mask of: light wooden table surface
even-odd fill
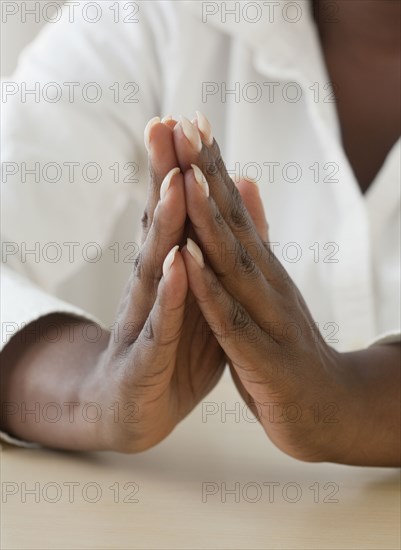
[[[400,548],[400,470],[349,467],[327,464],[307,464],[291,459],[273,447],[258,424],[249,421],[238,394],[227,377],[204,401],[215,405],[201,405],[175,431],[166,441],[148,452],[133,456],[110,453],[78,454],[16,448],[3,444],[1,456],[2,492],[2,525],[1,548],[6,549],[179,549],[183,548],[216,549],[315,549],[396,549]],[[224,416],[224,406],[228,409],[237,407],[239,418],[231,415]],[[218,412],[205,416],[206,408]],[[37,494],[28,493],[36,487]]]

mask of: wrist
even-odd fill
[[[347,397],[344,403],[344,412],[339,432],[340,450],[335,456],[335,462],[356,465],[389,466],[399,467],[400,461],[400,444],[399,429],[401,420],[400,415],[400,368],[401,348],[400,343],[374,346],[361,350],[342,354],[343,379],[345,383]]]
[[[85,403],[90,400],[84,391],[96,367],[98,357],[107,344],[109,337],[106,331],[102,331],[100,339],[95,343],[84,337],[88,331],[88,324],[81,320],[60,314],[53,314],[42,318],[28,326],[13,337],[2,353],[2,395],[3,413],[1,427],[11,435],[23,440],[35,442],[46,446],[74,450],[85,450],[96,446],[96,426],[91,426],[83,419],[82,408]]]
[[[312,455],[317,457],[316,461],[324,462],[343,463],[352,451],[353,443],[357,434],[358,426],[358,417],[361,412],[361,405],[358,395],[357,385],[352,367],[352,358],[349,354],[341,353],[329,348],[324,367],[325,374],[324,381],[318,389],[319,393],[318,401],[320,405],[318,409],[314,410],[313,421],[315,425],[312,447]]]

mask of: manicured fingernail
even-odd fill
[[[149,152],[150,148],[150,132],[152,127],[156,124],[161,122],[159,117],[155,117],[150,120],[149,121],[146,126],[144,132],[144,140],[145,146],[148,152]]]
[[[172,118],[172,115],[168,115],[164,116],[161,120],[162,123],[164,123],[168,121],[172,120],[173,116]]]
[[[204,114],[199,111],[195,111],[197,116],[198,127],[204,137],[204,141],[207,146],[211,146],[213,142],[213,137],[211,125],[209,121]]]
[[[202,148],[202,143],[198,129],[185,117],[181,115],[180,122],[185,136],[191,144],[193,148],[196,152],[200,152]]]
[[[191,166],[194,172],[194,176],[196,181],[200,186],[206,197],[209,197],[209,187],[206,179],[204,175],[198,166],[191,164]]]
[[[202,253],[199,247],[192,239],[188,238],[187,241],[187,249],[188,251],[191,255],[200,268],[204,268],[204,261]]]
[[[174,261],[176,256],[176,254],[179,248],[179,245],[175,245],[170,251],[166,257],[163,263],[163,276],[166,277],[169,272]]]
[[[173,176],[179,173],[180,171],[180,167],[176,167],[171,170],[168,173],[165,177],[161,185],[160,190],[160,200],[163,201],[170,187]]]

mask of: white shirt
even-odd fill
[[[119,12],[112,2],[98,2],[101,14],[89,11],[75,7],[71,24],[71,7],[66,6],[59,21],[48,25],[21,57],[16,73],[3,84],[2,208],[3,254],[2,347],[17,330],[47,313],[63,312],[86,317],[110,327],[140,239],[140,220],[146,200],[148,168],[142,132],[148,120],[156,115],[181,114],[193,119],[195,109],[203,111],[210,120],[230,173],[256,178],[264,203],[275,253],[299,287],[326,341],[340,350],[357,350],[377,341],[398,341],[400,332],[400,141],[394,146],[366,195],[362,194],[341,144],[339,123],[308,2],[282,3],[275,7],[266,2],[161,2],[139,2],[139,13],[133,13],[132,2],[120,2]],[[236,9],[235,14],[223,13],[223,5]],[[37,95],[24,93],[33,88]]]

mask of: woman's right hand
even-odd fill
[[[63,314],[48,315],[16,334],[2,352],[2,416],[0,428],[18,438],[52,447],[76,450],[114,450],[124,452],[138,452],[151,447],[167,436],[174,428],[216,384],[224,369],[224,355],[188,288],[187,277],[183,259],[177,247],[186,236],[186,209],[183,176],[179,169],[174,146],[173,131],[174,121],[149,125],[145,141],[148,147],[151,174],[148,199],[143,220],[143,238],[141,248],[119,306],[112,334],[104,329],[94,343],[81,335],[92,335],[90,324]]]
[[[220,377],[224,367],[224,354],[207,324],[188,288],[185,266],[178,246],[187,235],[184,178],[179,168],[174,146],[173,129],[175,121],[152,122],[145,131],[145,140],[149,153],[151,179],[147,204],[143,218],[143,242],[119,309],[116,321],[121,335],[117,342],[111,337],[94,373],[94,385],[101,390],[103,403],[110,400],[121,404],[132,412],[132,422],[116,421],[104,425],[102,437],[106,447],[126,452],[137,452],[153,446],[169,434],[180,420],[187,415],[214,386]]]

